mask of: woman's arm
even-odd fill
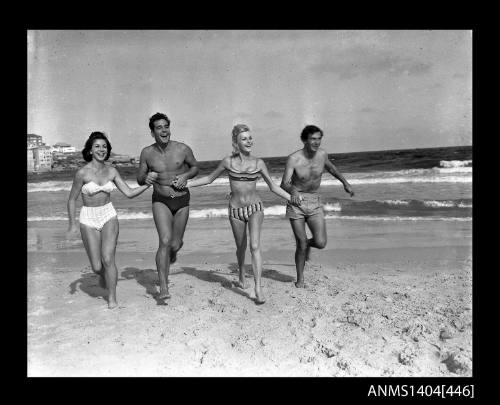
[[[270,190],[277,195],[285,199],[290,202],[291,202],[291,198],[290,194],[274,183],[268,172],[268,171],[267,167],[265,163],[262,159],[258,159],[258,169],[259,167],[261,173],[264,180],[267,184]]]
[[[116,168],[113,168],[114,172],[114,176],[113,180],[116,186],[126,197],[131,198],[135,197],[139,195],[145,191],[150,185],[148,184],[139,186],[134,188],[130,188],[126,182],[121,178],[121,176]]]
[[[69,221],[69,227],[68,232],[72,232],[77,230],[76,217],[75,212],[76,214],[76,200],[80,194],[83,184],[83,173],[80,168],[76,173],[73,182],[71,190],[69,196],[67,204],[67,208]]]
[[[210,184],[225,171],[227,166],[227,158],[224,158],[213,172],[208,175],[195,179],[191,179],[187,181],[187,187],[195,187]]]

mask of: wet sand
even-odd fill
[[[185,244],[171,270],[170,283],[171,300],[157,301],[158,280],[154,259],[157,243],[157,234],[152,220],[120,221],[120,234],[117,252],[119,309],[108,310],[104,290],[98,286],[98,277],[91,272],[81,240],[65,241],[65,223],[57,222],[28,222],[28,376],[472,376],[472,314],[471,223],[431,221],[421,222],[374,222],[343,220],[328,220],[328,246],[321,251],[313,250],[312,263],[305,268],[306,290],[294,287],[295,276],[293,236],[288,221],[266,218],[262,234],[263,288],[267,301],[264,305],[255,305],[250,257],[247,253],[247,275],[251,288],[243,290],[232,285],[237,279],[234,243],[227,219],[190,220],[185,235]]]

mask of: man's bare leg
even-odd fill
[[[247,245],[247,224],[240,220],[230,217],[229,218],[237,250],[236,251],[239,273],[239,280],[236,284],[239,288],[246,289],[250,286],[248,282],[245,277],[245,257]]]
[[[304,277],[304,270],[306,255],[308,244],[307,236],[305,228],[305,219],[290,219],[290,223],[296,240],[295,263],[296,264],[297,280],[295,284],[296,288],[305,288]]]
[[[189,205],[178,210],[174,216],[173,219],[172,237],[170,247],[170,264],[174,264],[177,260],[177,252],[182,248],[183,244],[183,238],[186,227],[189,217]]]
[[[311,256],[310,258],[311,247],[319,249],[323,249],[326,245],[327,242],[326,225],[323,212],[318,214],[307,218],[306,222],[312,234],[312,238],[308,239],[307,242],[306,256],[305,260],[310,263]]]
[[[160,202],[153,202],[153,216],[159,238],[159,245],[156,256],[156,264],[159,278],[160,288],[160,293],[157,299],[167,299],[171,297],[168,288],[168,279],[170,264],[170,253],[172,240],[173,226],[173,217],[169,208],[164,204]]]

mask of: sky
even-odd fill
[[[424,30],[383,31],[363,30],[346,31],[332,30],[258,30],[250,31],[220,30],[127,30],[29,30],[27,34],[28,70],[28,132],[42,136],[45,143],[67,142],[80,150],[92,131],[101,131],[107,134],[115,153],[138,156],[142,148],[154,142],[148,126],[149,117],[157,112],[166,113],[171,121],[172,139],[189,144],[198,160],[219,160],[231,152],[231,130],[236,123],[244,123],[250,127],[254,141],[253,154],[260,157],[285,156],[303,147],[299,134],[305,125],[316,125],[324,131],[322,147],[330,153],[472,145],[472,31]]]

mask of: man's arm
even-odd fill
[[[294,159],[290,156],[289,156],[286,163],[285,169],[280,186],[284,190],[288,192],[291,196],[290,201],[293,205],[300,205],[301,201],[300,195],[298,191],[292,183],[292,178],[294,171]]]
[[[325,168],[331,175],[339,180],[343,185],[346,192],[350,194],[351,197],[354,196],[354,191],[353,191],[351,186],[350,185],[340,172],[330,160],[329,160],[327,156],[326,157],[325,164]]]
[[[146,148],[144,148],[141,152],[140,156],[140,160],[139,167],[137,174],[137,183],[140,185],[145,185],[146,183],[145,181],[147,177],[148,171],[148,166],[146,161],[146,157],[147,153],[146,152]]]
[[[189,166],[189,170],[184,173],[177,175],[173,183],[174,186],[181,189],[185,187],[188,179],[195,177],[199,171],[198,164],[190,147],[185,144],[186,152],[184,162]]]

